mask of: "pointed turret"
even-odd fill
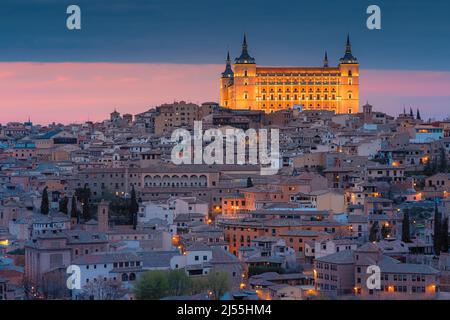
[[[244,34],[244,36],[242,46],[242,50],[241,55],[237,58],[235,59],[235,63],[244,64],[253,64],[255,63],[255,59],[249,55],[248,50],[247,42],[246,38],[246,34]]]
[[[352,55],[352,52],[350,38],[348,33],[347,37],[346,48],[344,56],[340,59],[340,63],[357,63],[357,58]]]
[[[231,66],[231,61],[229,52],[228,50],[226,62],[226,66],[225,70],[222,74],[222,77],[227,78],[231,77],[230,78],[234,76],[234,73]]]
[[[325,54],[323,62],[323,66],[324,68],[328,68],[329,66],[328,60],[327,51],[325,51]]]

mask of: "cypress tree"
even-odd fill
[[[446,217],[443,221],[442,223],[440,237],[441,251],[444,252],[448,252],[449,250],[449,245],[448,226],[448,218]]]
[[[77,223],[79,223],[79,219],[77,207],[76,199],[75,195],[72,196],[71,205],[71,217],[73,218],[77,218]]]
[[[377,241],[378,231],[378,223],[376,220],[372,225],[369,232],[369,241],[373,242],[376,241]]]
[[[136,198],[136,193],[133,184],[131,192],[131,200],[129,209],[131,218],[132,219],[133,229],[136,230],[137,224],[137,214],[139,210],[139,205]]]
[[[440,149],[440,155],[439,172],[447,173],[447,159],[445,150],[442,146]]]
[[[421,120],[420,112],[418,108],[417,111],[416,118],[419,120]]]
[[[60,198],[59,205],[59,211],[63,213],[68,214],[68,198],[66,196],[61,199]]]
[[[410,106],[410,115],[413,119],[414,117],[414,116],[412,108]]]
[[[407,243],[411,242],[410,235],[410,230],[409,213],[408,209],[405,209],[404,212],[403,216],[402,229],[402,241],[406,243]]]
[[[86,184],[82,192],[83,196],[82,208],[83,214],[83,218],[85,222],[89,220],[90,218],[90,204],[89,206],[90,198],[90,189],[89,189]]]
[[[432,166],[431,161],[429,158],[424,167],[424,174],[427,176],[431,176],[433,174],[433,170]]]
[[[47,187],[45,187],[43,191],[41,203],[40,212],[43,214],[47,215],[49,212],[49,203]]]
[[[434,223],[433,244],[434,250],[436,255],[440,255],[441,243],[441,216],[438,209],[437,203],[435,203]]]

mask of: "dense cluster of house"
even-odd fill
[[[227,273],[230,287],[227,297],[236,299],[450,299],[450,254],[448,250],[448,228],[450,212],[450,120],[424,121],[410,109],[395,117],[374,110],[370,104],[364,104],[362,113],[336,114],[327,110],[281,110],[273,113],[251,110],[228,110],[214,103],[195,104],[175,101],[136,115],[111,112],[110,119],[95,123],[36,125],[30,122],[0,124],[0,299],[67,298],[76,299],[97,298],[93,292],[105,282],[112,288],[105,299],[135,299],[133,287],[143,273],[152,270],[184,270],[189,277],[202,277],[221,270]],[[281,167],[276,175],[261,175],[259,164],[204,164],[176,165],[171,162],[172,131],[178,127],[193,131],[194,121],[202,121],[204,128],[231,128],[248,129],[275,128],[279,130]],[[67,288],[67,268],[74,265],[80,268],[80,288]],[[127,204],[134,195],[138,204],[137,216],[129,218]]]

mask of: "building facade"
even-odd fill
[[[331,67],[328,63],[328,58],[326,52],[322,67],[267,67],[257,66],[254,58],[249,55],[245,34],[241,55],[236,58],[232,68],[229,53],[226,62],[226,68],[220,79],[220,105],[232,109],[239,109],[262,110],[267,113],[297,107],[304,109],[331,110],[338,114],[355,113],[359,112],[359,62],[352,54],[350,39],[347,36],[346,50],[337,67]]]

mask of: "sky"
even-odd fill
[[[396,115],[406,107],[420,108],[423,117],[442,118],[450,115],[450,22],[447,16],[450,11],[450,2],[446,0],[423,1],[385,0],[318,0],[314,1],[294,0],[230,0],[226,1],[206,0],[2,0],[0,7],[0,122],[32,120],[37,123],[94,121],[105,119],[114,108],[124,113],[137,113],[162,103],[183,100],[195,102],[219,101],[219,77],[224,68],[224,61],[228,48],[233,58],[239,54],[243,32],[247,34],[250,53],[260,65],[320,66],[326,49],[331,65],[336,65],[344,50],[346,34],[350,33],[354,55],[359,59],[361,71],[360,98],[362,104],[368,101],[378,110]],[[66,7],[76,3],[81,9],[81,30],[67,30],[66,25]],[[371,3],[381,7],[381,30],[370,30],[366,28],[367,8]]]

